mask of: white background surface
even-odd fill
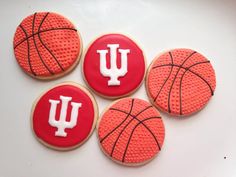
[[[18,1],[8,0],[0,0],[0,120],[0,177],[112,177],[152,177],[236,177],[236,119],[235,115],[236,109],[236,67],[236,1],[191,0],[181,1],[151,1],[140,0],[136,1],[120,0],[116,1],[110,0],[101,1],[57,0],[22,0]],[[171,48],[185,47],[195,49],[210,59],[216,71],[217,85],[215,94],[206,108],[199,113],[186,119],[176,120],[162,113],[166,129],[166,137],[162,152],[150,163],[144,166],[135,168],[125,167],[117,164],[108,159],[99,149],[96,133],[81,147],[75,150],[67,152],[59,152],[46,148],[35,139],[30,128],[30,114],[32,103],[39,94],[54,85],[63,81],[75,81],[85,85],[81,75],[81,62],[71,74],[53,81],[43,82],[33,79],[21,71],[14,57],[12,43],[15,30],[23,18],[36,11],[52,11],[60,13],[69,19],[77,26],[81,33],[85,47],[92,40],[99,35],[108,32],[119,32],[132,36],[143,49],[149,64],[158,53]],[[96,96],[100,112],[111,102]],[[148,99],[147,98],[144,85],[132,96]]]

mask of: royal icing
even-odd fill
[[[15,33],[14,40],[14,51],[16,59],[20,66],[25,72],[34,77],[41,79],[48,79],[60,76],[75,67],[79,60],[79,56],[81,52],[82,43],[77,31],[72,23],[68,20],[62,16],[55,13],[50,12],[40,12],[29,16],[24,19],[17,28]]]
[[[55,132],[55,136],[59,136],[66,137],[67,135],[67,133],[65,131],[66,128],[70,128],[71,129],[75,127],[76,126],[79,113],[79,107],[80,109],[82,105],[81,103],[71,102],[71,105],[72,107],[70,121],[66,121],[67,114],[68,110],[68,104],[72,99],[72,97],[67,97],[60,95],[61,105],[60,116],[58,120],[56,120],[56,112],[57,106],[60,102],[59,100],[55,100],[49,99],[49,101],[51,104],[49,115],[49,124],[54,127],[57,127],[57,131]]]
[[[106,77],[110,77],[110,79],[108,82],[108,86],[116,85],[120,85],[120,80],[119,82],[118,77],[120,77],[124,76],[127,72],[127,54],[130,53],[130,49],[118,49],[119,48],[119,44],[108,44],[107,46],[110,50],[110,69],[107,68],[106,56],[109,50],[97,50],[97,54],[98,52],[100,55],[100,71],[102,75]],[[121,68],[118,68],[117,65],[117,48],[121,56]]]
[[[91,95],[80,86],[73,84],[66,83],[55,87],[46,92],[43,96],[40,97],[35,106],[33,110],[32,117],[32,123],[34,132],[37,137],[46,145],[60,149],[67,149],[72,148],[80,144],[85,141],[93,130],[97,115],[96,110],[97,110],[95,102]]]
[[[111,105],[103,114],[98,125],[98,135],[100,144],[103,151],[107,155],[111,157],[115,161],[127,165],[140,165],[145,163],[151,160],[161,149],[164,141],[165,133],[165,129],[160,115],[158,111],[149,103],[141,99],[123,98],[116,102]]]
[[[166,52],[154,59],[153,63],[150,65],[148,75],[147,73],[146,86],[147,92],[150,98],[154,105],[164,111],[173,115],[189,115],[194,113],[200,110],[205,106],[212,96],[214,92],[216,86],[216,82],[215,73],[213,68],[209,60],[205,57],[199,53],[190,49],[175,49],[170,51]]]
[[[141,49],[137,45],[137,44],[127,37],[123,35],[119,34],[108,34],[100,37],[93,42],[89,47],[85,55],[83,65],[83,70],[85,79],[90,87],[99,94],[104,96],[111,97],[120,97],[128,94],[138,88],[142,81],[145,73],[145,61],[143,53]]]

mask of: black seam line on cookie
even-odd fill
[[[189,67],[185,67],[180,65],[174,64],[165,64],[161,65],[158,65],[153,67],[152,69],[154,69],[167,66],[171,66],[180,67],[184,69],[186,69],[190,67],[189,65]],[[203,62],[210,63],[210,61],[208,60],[204,61]],[[202,62],[198,62],[193,65],[200,63],[201,65]],[[191,64],[191,66],[192,66],[192,65]]]
[[[172,66],[171,65],[171,69],[168,76],[164,82],[158,93],[154,99],[154,103],[155,102],[162,90],[169,79],[169,78],[171,75],[173,68],[173,66]],[[173,59],[171,52],[169,52],[169,53],[171,60],[171,64],[173,65]]]
[[[135,116],[130,113],[132,112],[128,113],[118,109],[112,108],[109,109],[112,110],[119,111],[126,114],[127,115],[126,118],[122,123],[126,121],[130,115],[132,117],[135,119],[131,119],[128,123],[128,125],[127,123],[123,129],[122,129],[117,138],[113,146],[113,148],[115,148],[118,141],[120,137],[125,129],[132,121],[132,120],[137,119],[139,118],[135,118],[138,116],[142,113],[148,109],[152,107],[153,106],[149,106],[147,107],[141,111]],[[111,158],[113,154],[114,149],[111,154]]]
[[[28,62],[31,72],[35,77],[36,75],[36,74],[33,70],[30,59],[30,46],[28,38],[27,41],[27,51],[28,55],[27,53]],[[23,27],[22,25],[19,25],[22,30],[27,38],[28,35],[26,31]]]
[[[33,40],[35,47],[35,48],[40,59],[44,66],[48,71],[52,76],[54,74],[48,67],[42,58],[41,54],[40,53],[36,43],[35,36],[33,36]],[[37,14],[36,12],[33,17],[32,28],[32,35],[34,33],[34,29],[35,21]]]
[[[100,140],[101,143],[111,134],[118,128],[127,120],[129,115],[131,115],[131,111],[132,111],[131,109],[129,113],[127,113],[127,117],[117,126],[110,132]],[[149,106],[147,107],[138,113],[136,116],[140,115],[141,113],[152,107],[153,106]],[[134,106],[132,105],[131,105],[132,107]],[[132,102],[131,104],[133,104]]]
[[[121,122],[118,126],[117,126],[105,136],[100,140],[100,144],[101,143],[110,135],[117,129],[126,121],[128,117],[132,110],[134,99],[132,99],[131,106],[129,113],[129,114],[127,114],[126,118],[122,121]]]
[[[143,125],[143,121],[144,122],[151,119],[156,119],[159,117],[150,117],[148,118],[147,118],[143,120],[137,124],[135,126],[132,131],[130,136],[129,137],[128,143],[127,144],[122,158],[122,162],[126,161],[125,160],[126,155],[130,142],[136,128],[138,128],[139,125]],[[153,132],[150,131],[151,135],[152,133],[152,136],[156,137],[155,136],[153,133]],[[158,143],[158,147],[160,151],[161,149],[159,145],[159,143]],[[155,138],[156,142],[158,142],[157,140],[156,140]]]
[[[182,115],[182,81],[186,73],[190,68],[195,66],[198,65],[206,63],[209,63],[209,61],[202,61],[204,62],[199,62],[192,65],[187,68],[184,72],[180,80],[179,92],[180,106],[180,115]],[[211,87],[209,87],[211,91],[211,95],[213,95],[213,91],[212,91]]]
[[[140,120],[134,116],[134,118],[128,121],[128,122],[123,128],[120,132],[116,140],[113,145],[112,151],[110,155],[112,157],[117,143],[119,140],[122,134],[128,126],[133,120],[136,120],[140,122]],[[145,125],[144,125],[147,130],[151,132],[151,134],[152,134],[151,130]],[[126,113],[127,116],[131,116],[131,114],[128,114]],[[157,140],[157,142],[159,148],[159,144]],[[120,110],[115,110],[118,111],[122,111]],[[154,138],[156,141],[155,135]],[[122,113],[124,113],[123,111]]]
[[[128,125],[134,120],[136,120],[142,124],[152,135],[157,144],[157,145],[160,151],[161,149],[161,148],[158,141],[155,136],[150,129],[146,124],[142,123],[142,121],[137,118],[137,117],[130,114],[131,118],[132,117],[134,118],[130,120],[122,130],[119,135],[117,139],[119,139],[119,138]],[[115,110],[123,113],[128,114],[128,113],[122,110],[112,108],[112,109],[109,110]],[[153,116],[152,118],[156,117],[154,118],[159,118],[159,119],[162,117],[158,116]]]
[[[113,145],[112,150],[110,154],[111,158],[112,157],[117,143],[119,139],[120,135],[121,134],[119,134],[116,140]],[[127,120],[132,111],[134,103],[134,99],[132,99],[131,107],[129,113],[127,114],[125,119],[124,120],[124,121],[121,122],[125,122],[126,119]]]
[[[14,46],[14,49],[17,48],[17,47],[28,39],[36,35],[47,32],[57,30],[71,30],[77,32],[77,30],[73,28],[63,27],[59,28],[54,28],[42,30],[38,32],[34,33],[30,35],[26,38],[25,38],[19,42],[19,43]]]
[[[177,72],[176,73],[172,83],[170,89],[168,96],[168,112],[171,113],[170,102],[170,98],[173,86],[177,77],[179,72],[181,68],[178,68]],[[182,66],[186,63],[185,62],[189,61],[187,60],[189,59],[196,53],[198,52],[195,51],[193,52],[182,62],[181,66]]]
[[[62,71],[64,71],[63,67],[62,67],[57,59],[53,53],[46,45],[41,38],[40,33],[38,33],[38,36],[39,40],[41,43],[45,48],[51,55],[55,60],[60,68],[61,68]],[[42,25],[46,18],[49,14],[49,11],[44,17],[41,22],[39,26],[38,31],[40,31]]]
[[[155,66],[155,68],[169,66],[173,66],[181,68],[186,70],[197,76],[201,79],[208,85],[212,95],[214,95],[213,88],[212,90],[211,86],[202,76],[195,72],[190,69],[187,69],[190,67],[185,67],[178,65],[172,64],[174,65],[168,64],[163,65]],[[207,61],[207,63],[210,63],[210,61]],[[199,63],[194,63],[197,64]]]

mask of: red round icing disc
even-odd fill
[[[142,82],[145,74],[145,59],[142,51],[133,40],[123,35],[119,34],[108,34],[100,37],[95,40],[88,48],[86,53],[84,57],[83,66],[83,71],[84,77],[90,87],[97,93],[102,96],[113,98],[121,97],[130,94],[138,88]]]
[[[126,165],[141,165],[153,159],[156,154],[161,150],[164,141],[165,133],[165,129],[160,115],[156,108],[149,103],[140,99],[124,98],[115,102],[105,111],[100,120],[98,124],[98,135],[100,144],[103,152],[113,160],[119,163]]]
[[[52,88],[42,95],[36,102],[33,107],[32,112],[32,127],[35,134],[38,139],[44,144],[50,147],[60,150],[66,150],[74,148],[78,146],[84,142],[89,136],[92,132],[94,128],[96,123],[97,113],[97,106],[95,101],[91,94],[84,88],[76,84],[68,83],[64,83]]]
[[[209,60],[207,60],[204,56],[197,52],[189,49],[174,49],[159,56],[155,58],[149,68],[146,81],[146,86],[147,92],[153,104],[162,110],[168,113],[175,115],[188,115],[196,112],[202,109],[207,103],[212,96],[214,92],[216,86],[216,82],[215,73],[213,68]]]
[[[16,59],[23,70],[28,74],[39,79],[50,79],[55,78],[61,76],[70,71],[74,68],[79,61],[79,57],[81,53],[82,49],[82,43],[81,38],[74,26],[71,22],[62,16],[55,13],[44,12],[40,12],[29,16],[24,19],[17,28],[15,33],[14,40],[14,51]]]

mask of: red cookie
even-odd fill
[[[209,61],[204,56],[197,52],[189,49],[174,49],[159,56],[155,58],[149,68],[146,80],[146,89],[149,97],[155,106],[164,111],[173,115],[187,115],[192,114],[202,109],[213,95],[216,86],[216,82],[215,73],[213,68]]]
[[[32,111],[32,128],[38,140],[47,146],[59,150],[68,150],[77,147],[86,141],[91,134],[95,126],[97,117],[97,106],[96,102],[91,94],[83,87],[77,84],[73,83],[63,83],[52,88],[42,95],[37,100],[33,106]]]
[[[163,143],[165,135],[165,131],[163,122],[159,113],[154,107],[147,102],[143,100],[139,99],[123,98],[113,103],[103,114],[98,124],[98,136],[101,147],[104,153],[109,157],[116,162],[126,165],[132,166],[137,165],[141,165],[148,162],[155,157],[156,154],[161,150]]]
[[[104,97],[111,98],[116,98],[125,96],[130,94],[134,92],[141,84],[143,80],[145,73],[145,59],[142,51],[133,40],[123,35],[119,34],[108,34],[100,37],[95,40],[88,48],[85,54],[83,62],[83,72],[85,80],[90,87],[98,94]]]
[[[29,16],[24,19],[17,28],[14,38],[14,50],[15,56],[17,61],[21,67],[25,72],[33,77],[40,79],[51,79],[59,77],[67,73],[73,69],[79,61],[80,56],[82,49],[82,43],[81,38],[79,34],[72,23],[68,20],[62,16],[55,13],[44,12],[40,12]]]

